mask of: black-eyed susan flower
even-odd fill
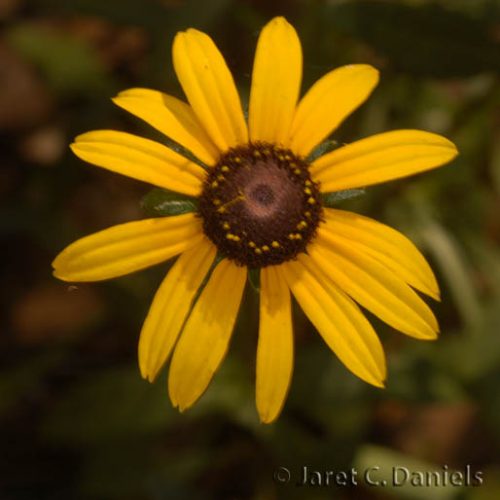
[[[191,406],[204,392],[227,351],[250,268],[260,272],[260,314],[256,369],[256,402],[261,421],[272,422],[280,413],[289,387],[293,364],[291,293],[330,348],[345,366],[364,381],[381,388],[386,376],[385,358],[379,339],[357,303],[394,328],[417,339],[436,339],[438,322],[416,290],[438,300],[439,290],[432,271],[415,246],[401,233],[361,215],[324,206],[324,194],[383,182],[431,169],[450,161],[457,154],[454,144],[439,135],[417,130],[400,130],[372,136],[344,146],[311,160],[311,152],[323,141],[368,97],[378,81],[378,71],[366,64],[344,66],[326,74],[299,100],[302,69],[302,51],[295,29],[283,18],[277,17],[265,26],[258,40],[246,123],[236,86],[220,52],[208,35],[194,29],[176,34],[173,46],[173,65],[189,104],[154,90],[135,88],[119,94],[113,102],[152,125],[190,154],[183,155],[159,143],[122,132],[105,130],[83,134],[71,145],[75,154],[89,163],[194,198],[193,212],[120,224],[76,241],[59,254],[53,263],[55,276],[66,281],[96,281],[124,275],[179,256],[157,291],[139,338],[139,363],[142,376],[152,381],[172,353],[168,382],[171,402],[182,411]]]

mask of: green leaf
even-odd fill
[[[359,189],[351,189],[334,192],[326,193],[322,193],[322,202],[323,206],[334,208],[339,203],[346,200],[359,197],[365,194],[365,189],[361,188]]]
[[[155,188],[142,198],[141,205],[146,214],[150,216],[171,216],[183,214],[196,211],[198,207],[196,199],[177,193],[158,188]]]
[[[260,269],[249,269],[248,274],[248,280],[250,284],[252,289],[258,294],[260,293]]]
[[[218,251],[213,262],[205,277],[200,286],[195,296],[192,301],[193,306],[197,301],[203,290],[206,286],[213,272],[217,266],[224,258],[224,256],[219,252]],[[190,313],[186,316],[189,317]]]
[[[309,155],[307,158],[307,162],[310,163],[314,161],[325,154],[330,152],[339,147],[339,142],[332,140],[326,140],[318,145]]]

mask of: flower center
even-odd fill
[[[199,213],[203,220],[203,230],[223,255],[241,265],[256,268],[279,264],[295,257],[298,253],[303,252],[313,237],[321,217],[321,202],[318,187],[310,178],[308,164],[288,150],[266,143],[259,142],[233,148],[223,155],[207,176],[199,202]]]
[[[275,199],[274,192],[272,188],[265,184],[259,184],[249,193],[249,197],[257,203],[261,205],[271,205]]]

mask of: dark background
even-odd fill
[[[1,275],[0,352],[0,499],[246,499],[303,498],[500,499],[500,249],[500,89],[497,76],[500,65],[500,4],[494,0],[313,1],[51,0],[0,0],[0,271]],[[254,405],[254,369],[257,334],[257,296],[249,289],[228,356],[202,400],[183,416],[171,408],[166,389],[166,369],[153,386],[141,379],[135,358],[138,335],[150,301],[168,265],[104,283],[69,286],[51,277],[50,261],[72,240],[113,224],[143,217],[139,202],[150,186],[83,164],[66,147],[75,135],[96,128],[113,128],[159,139],[153,130],[114,106],[109,99],[119,91],[134,86],[157,88],[182,98],[171,64],[171,43],[176,31],[193,26],[210,34],[224,53],[245,100],[248,94],[254,49],[260,28],[274,15],[283,14],[298,30],[304,49],[304,89],[328,70],[346,63],[367,62],[381,69],[381,82],[368,102],[342,125],[334,139],[349,142],[371,134],[399,128],[420,128],[446,135],[457,144],[461,155],[452,164],[421,176],[372,187],[365,196],[338,204],[392,225],[411,237],[427,255],[442,287],[442,304],[432,304],[443,331],[438,342],[426,343],[410,339],[373,320],[388,354],[389,378],[386,390],[377,390],[356,379],[334,357],[303,315],[295,307],[296,361],[291,391],[282,416],[273,426],[260,425]],[[388,472],[393,465],[406,465],[415,470],[463,469],[468,465],[483,472],[483,486],[439,488],[295,487],[301,465],[340,471],[378,466]],[[272,475],[277,466],[288,466],[293,476],[290,484],[276,484]]]

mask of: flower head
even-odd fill
[[[386,376],[385,356],[376,333],[357,305],[362,306],[399,331],[420,339],[436,339],[439,326],[430,309],[414,289],[438,300],[439,290],[431,269],[415,246],[399,232],[366,217],[325,206],[323,194],[387,181],[440,166],[456,156],[456,147],[444,137],[418,130],[401,130],[375,135],[341,147],[311,161],[311,152],[341,124],[369,95],[378,82],[378,72],[369,65],[348,65],[327,73],[299,100],[302,71],[302,51],[296,31],[282,16],[271,20],[260,33],[254,62],[247,126],[236,86],[220,52],[208,35],[192,29],[177,34],[173,47],[174,67],[189,104],[154,90],[136,88],[120,93],[113,102],[150,124],[190,154],[185,156],[159,143],[122,132],[97,130],[79,136],[71,146],[76,155],[90,163],[196,199],[193,212],[121,224],[78,240],[62,251],[53,263],[55,276],[66,281],[96,281],[127,274],[179,256],[159,287],[140,334],[139,361],[142,376],[152,381],[172,353],[168,384],[171,402],[182,411],[192,405],[204,392],[225,355],[246,284],[248,268],[260,272],[260,308],[256,390],[257,407],[262,422],[272,422],[280,413],[290,384],[293,362],[291,293],[331,349],[350,371],[370,384],[382,387]]]

